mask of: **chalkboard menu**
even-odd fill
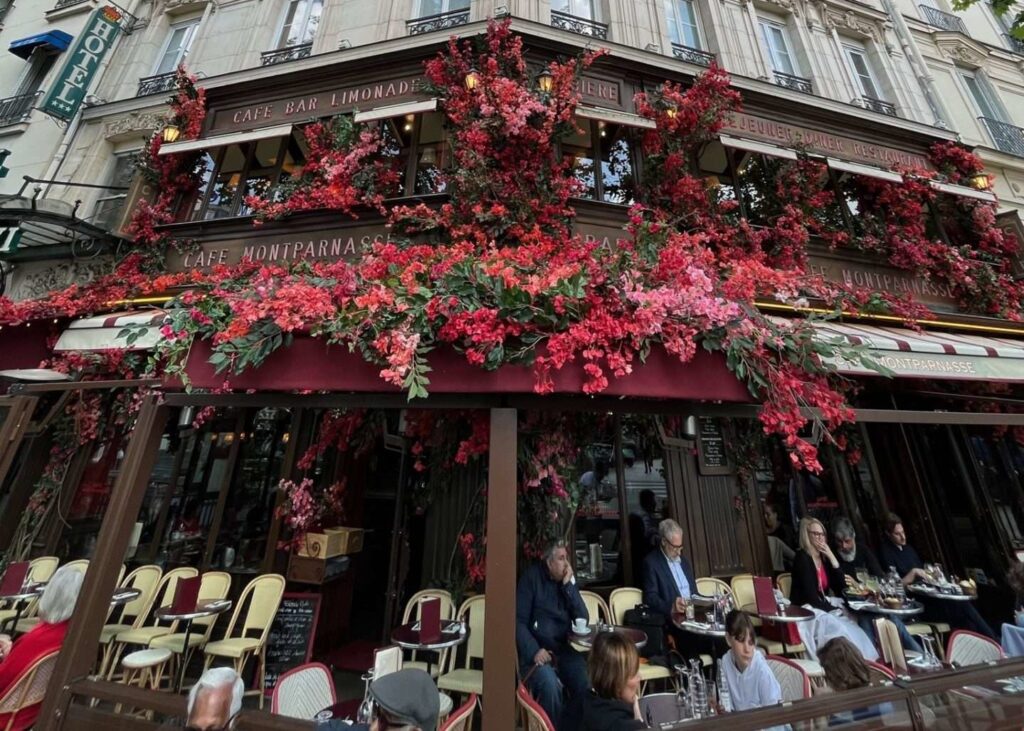
[[[268,639],[266,654],[266,682],[264,688],[265,693],[269,695],[275,686],[279,676],[290,669],[310,661],[320,607],[321,595],[313,593],[285,593],[273,622]]]
[[[733,469],[726,445],[725,435],[720,422],[716,419],[701,416],[698,420],[698,448],[697,453],[699,470],[702,475],[727,475],[732,473]]]

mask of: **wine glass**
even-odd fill
[[[357,710],[356,722],[362,724],[370,724],[373,718],[374,702],[370,697],[368,689],[369,683],[373,678],[373,671],[371,670],[361,676],[364,681],[364,697]]]

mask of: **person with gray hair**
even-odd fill
[[[696,592],[696,582],[690,562],[681,554],[684,546],[682,528],[675,520],[668,518],[659,523],[660,550],[653,551],[644,559],[643,572],[643,593],[644,603],[661,615],[670,623],[672,613],[685,613],[686,605],[692,594]]]
[[[58,651],[62,645],[81,590],[83,573],[73,567],[63,566],[54,573],[39,600],[38,613],[40,621],[35,627],[12,643],[8,636],[0,634],[0,696],[2,696],[42,659]],[[19,710],[12,721],[10,713],[0,713],[0,728],[28,729],[36,722],[41,702]]]
[[[206,670],[189,692],[188,701],[188,716],[186,727],[189,731],[225,731],[233,728],[237,717],[241,710],[244,691],[244,684],[238,673],[227,667],[214,667]]]
[[[573,621],[579,619],[583,625],[589,624],[589,613],[577,586],[565,544],[559,541],[545,547],[542,560],[531,565],[523,573],[518,583],[516,605],[516,640],[521,674],[534,697],[544,709],[557,729],[576,728],[582,709],[583,697],[589,690],[586,661],[570,644],[570,634]],[[563,703],[563,690],[568,690],[568,704]]]

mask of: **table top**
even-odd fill
[[[657,693],[643,696],[639,702],[641,714],[645,719],[649,728],[657,728],[663,724],[673,724],[688,720],[684,715],[685,707],[678,704],[676,693]]]
[[[724,639],[726,635],[725,627],[721,625],[717,627],[706,621],[707,617],[707,612],[703,617],[695,616],[695,620],[687,620],[685,615],[673,612],[672,617],[673,625],[679,629],[693,634]]]
[[[918,615],[924,611],[924,606],[919,602],[915,600],[910,600],[899,607],[891,607],[879,604],[873,601],[865,600],[848,601],[848,606],[854,611],[861,611],[884,615],[901,617]]]
[[[0,595],[0,600],[5,601],[22,601],[38,597],[42,592],[45,587],[45,583],[40,583],[36,584],[32,584],[22,587],[20,593]]]
[[[907,590],[926,597],[943,600],[954,601],[974,601],[977,596],[970,594],[953,594],[945,593],[933,586],[921,583],[915,583],[907,586]]]
[[[575,644],[590,650],[600,627],[603,631],[612,631],[622,635],[635,644],[638,649],[642,649],[647,643],[648,639],[647,634],[643,631],[638,629],[616,625],[599,625],[595,624],[588,627],[589,632],[586,634],[580,634],[573,630],[570,631],[570,640]]]
[[[442,630],[438,639],[431,642],[423,642],[420,638],[420,630],[416,627],[419,623],[411,623],[395,628],[391,635],[392,642],[402,648],[412,650],[439,650],[456,646],[467,640],[469,632],[468,628],[460,632],[457,626],[453,625],[452,629],[446,629],[446,624],[451,620],[442,620]]]
[[[161,620],[168,621],[190,620],[214,615],[222,613],[231,608],[232,604],[231,600],[223,599],[218,600],[202,602],[197,604],[195,611],[182,613],[175,613],[171,606],[159,607],[154,614]]]
[[[784,607],[778,606],[778,612],[773,614],[759,612],[756,604],[749,604],[744,606],[740,609],[745,613],[756,616],[762,619],[772,621],[786,623],[796,623],[810,621],[815,617],[813,612],[800,606],[789,604]]]
[[[141,590],[133,587],[129,587],[127,588],[116,588],[112,596],[111,603],[113,605],[119,605],[128,603],[138,598],[141,594]]]

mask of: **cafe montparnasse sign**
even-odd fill
[[[112,46],[119,32],[122,14],[113,6],[105,6],[94,11],[85,29],[77,39],[61,71],[45,97],[41,110],[50,115],[68,122],[75,116],[85,97],[100,64]]]

